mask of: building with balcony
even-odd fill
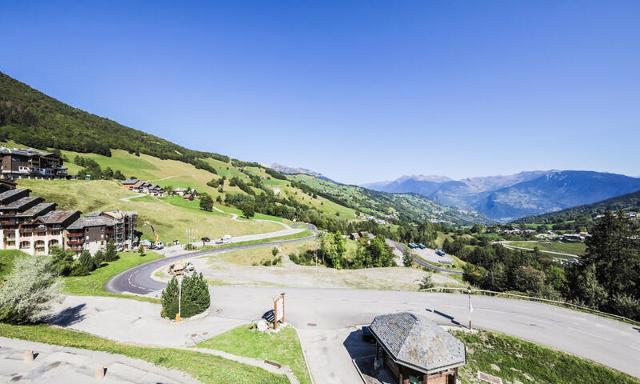
[[[57,247],[70,250],[79,253],[86,249],[94,255],[98,250],[104,249],[109,241],[113,241],[117,246],[124,249],[133,248],[136,236],[135,228],[137,217],[136,212],[115,211],[91,213],[84,216],[78,211],[60,211],[56,209],[56,204],[44,201],[41,197],[31,196],[31,190],[15,188],[15,184],[4,180],[0,184],[0,249],[16,249],[34,255],[40,255],[49,254],[52,248]]]
[[[0,174],[2,178],[11,180],[21,178],[63,178],[67,176],[67,171],[60,156],[53,153],[31,149],[12,149],[5,147],[0,147],[0,155],[1,159],[0,166]]]

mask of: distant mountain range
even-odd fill
[[[478,177],[456,180],[441,176],[406,176],[390,182],[380,182],[363,185],[364,187],[380,191],[396,193],[416,193],[440,204],[474,211],[493,220],[504,222],[532,215],[538,215],[580,205],[592,203],[640,190],[640,179],[623,175],[590,171],[552,170],[548,171],[531,171],[505,176]]]
[[[313,171],[309,169],[298,167],[292,167],[276,163],[271,163],[268,167],[286,175],[293,175],[302,174],[316,177],[324,179],[329,179],[318,172]]]

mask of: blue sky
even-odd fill
[[[164,2],[160,1],[46,2],[0,0],[0,70],[69,104],[196,149],[215,151],[245,160],[309,167],[340,181],[354,183],[391,179],[406,174],[441,174],[456,178],[509,173],[537,169],[591,169],[640,176],[640,1],[292,1]]]

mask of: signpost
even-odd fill
[[[274,318],[273,323],[274,329],[277,329],[279,320],[284,324],[285,322],[285,293],[282,293],[276,297],[273,302],[274,306]]]

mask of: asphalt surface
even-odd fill
[[[341,379],[353,376],[353,367],[349,356],[354,356],[346,340],[359,325],[368,324],[378,314],[400,311],[420,313],[443,325],[468,324],[469,320],[477,327],[509,334],[598,362],[640,378],[640,329],[628,324],[572,310],[528,301],[479,296],[472,297],[474,311],[470,315],[467,295],[393,291],[357,290],[353,289],[279,288],[217,286],[212,288],[214,306],[219,310],[215,316],[228,319],[254,320],[272,306],[272,299],[281,292],[286,292],[286,320],[296,326],[313,376],[317,383],[339,383]],[[107,288],[114,292],[150,293],[164,288],[164,284],[151,278],[151,274],[158,268],[177,260],[235,250],[269,246],[275,243],[232,247],[211,251],[195,252],[148,263],[118,275],[108,283]],[[279,243],[305,240],[297,239],[284,241]]]
[[[187,259],[201,256],[218,254],[231,251],[279,245],[306,241],[317,236],[318,232],[315,226],[309,225],[308,227],[314,234],[302,238],[267,242],[255,244],[229,246],[218,249],[199,251],[185,251],[177,255],[168,257],[144,264],[117,275],[108,282],[105,287],[108,291],[116,293],[131,293],[145,295],[164,289],[166,283],[159,282],[151,277],[153,272],[161,267],[169,265],[179,260]]]

